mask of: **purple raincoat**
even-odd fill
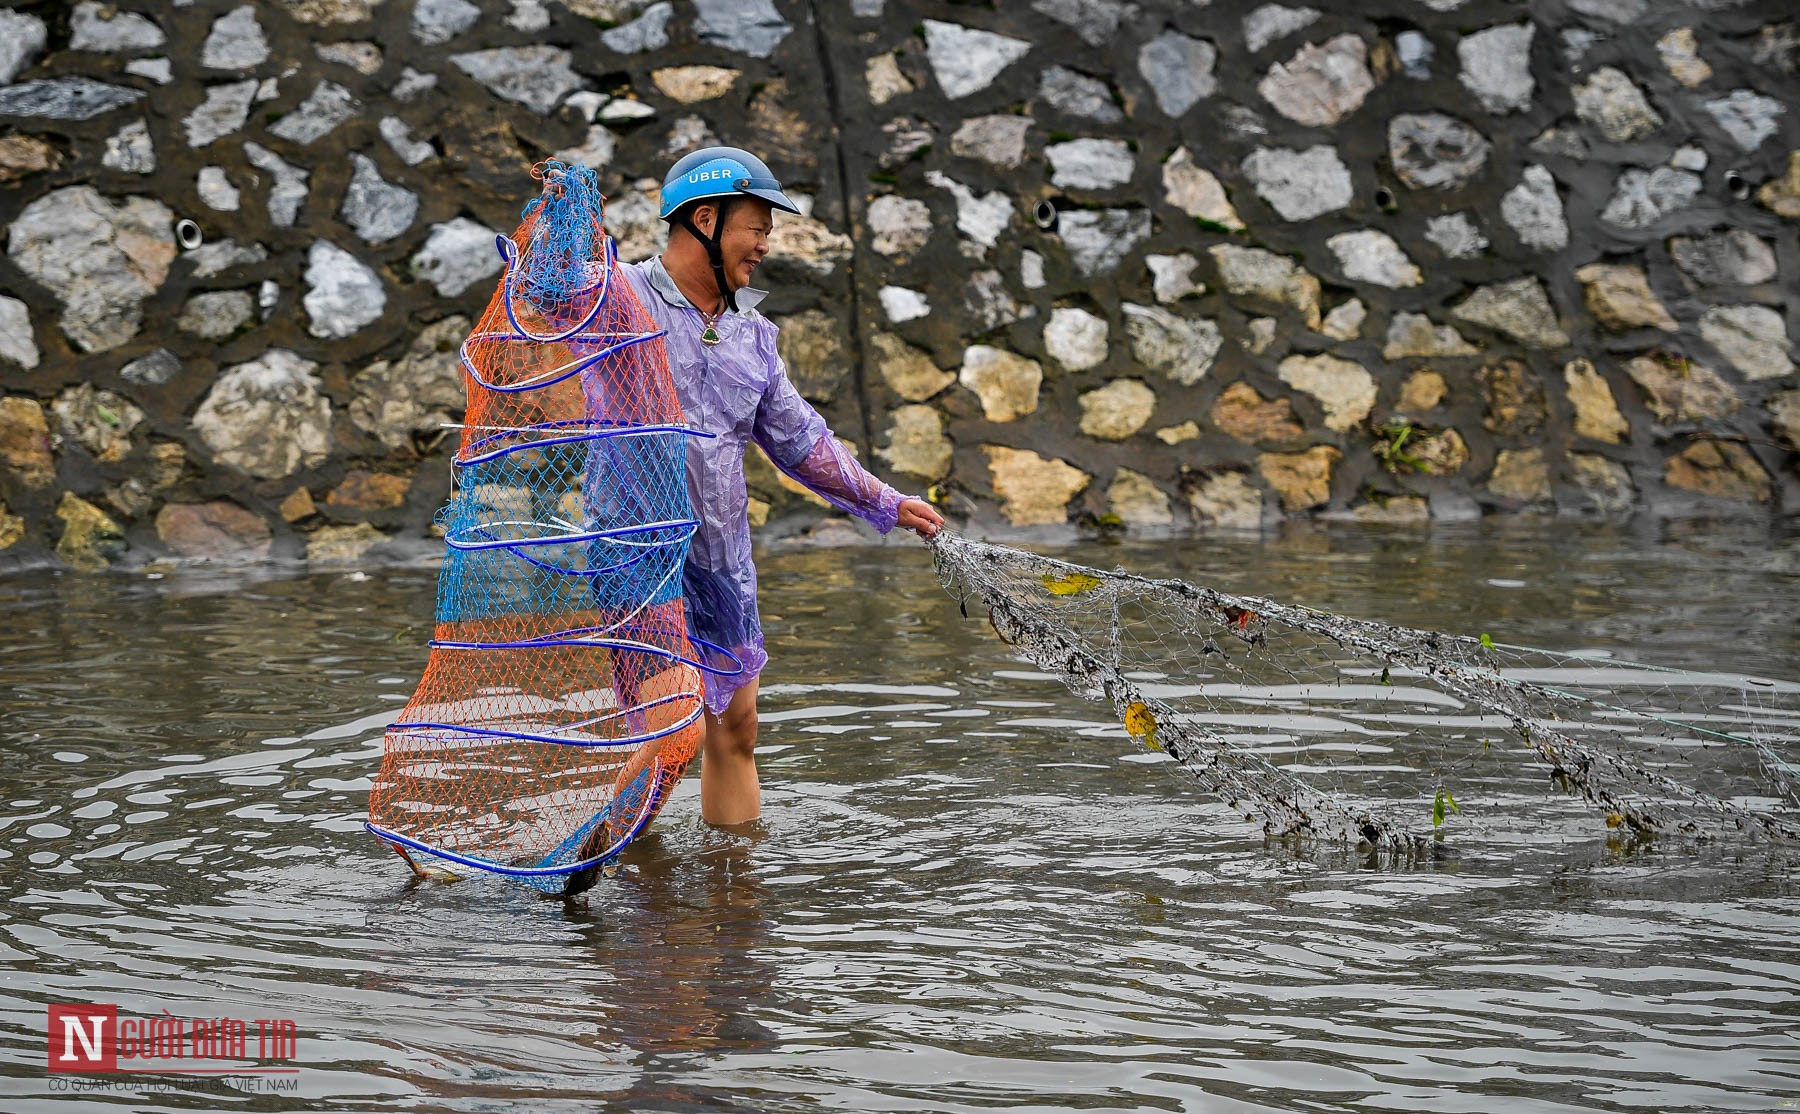
[[[689,438],[687,473],[690,499],[700,523],[690,545],[683,579],[690,633],[731,650],[743,663],[743,673],[730,676],[705,675],[705,701],[710,711],[721,715],[735,692],[757,676],[767,661],[757,606],[757,582],[752,557],[743,459],[747,440],[754,440],[777,467],[835,506],[866,521],[885,535],[895,526],[903,495],[867,472],[832,436],[826,422],[792,385],[776,349],[777,327],[753,308],[764,293],[747,289],[738,291],[739,310],[723,314],[713,326],[722,340],[715,346],[702,345],[703,318],[674,283],[659,258],[620,266],[638,299],[666,335],[666,348],[673,382],[688,425],[718,436]]]

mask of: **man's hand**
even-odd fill
[[[914,531],[924,538],[932,538],[944,524],[944,518],[937,510],[923,500],[915,498],[907,498],[898,506],[897,525]]]

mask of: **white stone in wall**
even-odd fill
[[[922,292],[893,285],[884,285],[878,292],[878,298],[889,321],[895,324],[918,319],[929,316],[930,308],[927,298]]]
[[[1106,320],[1078,307],[1055,307],[1044,329],[1043,339],[1047,353],[1070,371],[1086,370],[1105,361],[1108,349],[1108,329]]]
[[[82,76],[66,76],[27,81],[0,89],[0,115],[55,120],[85,121],[143,98],[143,91],[110,84]]]
[[[1624,143],[1647,137],[1662,127],[1662,119],[1649,104],[1642,90],[1623,72],[1615,67],[1605,66],[1595,70],[1588,81],[1573,87],[1574,104],[1578,116],[1596,127],[1607,140],[1616,143]]]
[[[47,29],[42,20],[30,14],[7,9],[0,11],[0,85],[9,84],[34,61],[47,43]]]
[[[301,301],[310,318],[309,331],[314,337],[338,339],[353,335],[380,318],[386,304],[385,289],[378,275],[349,252],[325,240],[316,240],[309,250],[305,281],[309,289]]]
[[[1322,353],[1315,356],[1289,356],[1278,366],[1278,375],[1285,382],[1317,399],[1324,411],[1324,424],[1336,432],[1346,432],[1367,419],[1376,399],[1377,389],[1373,376],[1358,363]]]
[[[995,33],[928,18],[923,22],[927,58],[945,96],[953,100],[968,96],[990,86],[1000,73],[1030,50],[1032,43]]]
[[[1477,257],[1489,246],[1489,242],[1466,212],[1457,212],[1433,217],[1427,221],[1426,238],[1440,249],[1446,257],[1454,259],[1465,259]]]
[[[40,362],[40,353],[36,344],[28,308],[23,301],[0,295],[0,359],[26,370],[36,369]]]
[[[1776,253],[1770,243],[1744,229],[1732,229],[1693,237],[1675,237],[1670,241],[1669,248],[1675,264],[1689,278],[1698,283],[1713,285],[1755,285],[1775,279],[1778,269]]]
[[[871,104],[881,106],[896,98],[914,92],[914,87],[901,71],[895,53],[890,51],[870,58],[865,65],[865,80],[868,88]]]
[[[237,132],[245,124],[259,84],[253,79],[239,82],[209,86],[202,104],[192,110],[183,121],[189,147],[197,148],[205,146],[224,136]]]
[[[297,144],[308,145],[327,135],[343,123],[361,114],[362,107],[345,87],[329,81],[321,81],[300,105],[279,119],[269,130],[271,134]]]
[[[1141,430],[1153,414],[1157,400],[1155,392],[1141,381],[1133,379],[1116,379],[1099,388],[1079,395],[1078,403],[1082,411],[1079,426],[1082,433],[1101,440],[1118,441],[1127,439]]]
[[[876,449],[876,455],[894,469],[932,482],[948,476],[953,456],[954,445],[944,432],[942,415],[930,405],[910,404],[897,407],[892,411],[892,421],[887,433],[887,446]]]
[[[975,158],[1003,168],[1014,168],[1022,164],[1027,154],[1026,137],[1032,123],[1030,116],[999,114],[965,119],[951,136],[951,152],[959,157]]]
[[[909,256],[923,247],[930,237],[933,225],[929,208],[921,201],[892,194],[884,194],[870,202],[865,215],[872,236],[870,245],[873,250],[884,255],[896,257]]]
[[[696,15],[694,30],[702,43],[762,58],[768,58],[792,29],[792,25],[783,18],[771,0],[693,0]]]
[[[512,11],[506,18],[507,25],[516,30],[527,33],[538,33],[548,28],[550,24],[550,13],[541,0],[511,0]]]
[[[594,122],[600,110],[613,99],[610,95],[591,90],[580,90],[564,98],[563,107],[573,111],[583,120],[590,123]]]
[[[373,160],[360,153],[351,153],[353,172],[339,213],[361,239],[371,244],[384,242],[400,235],[410,228],[420,206],[419,197],[405,188],[385,181]]]
[[[70,20],[70,49],[78,51],[129,53],[157,49],[166,41],[163,31],[146,16],[92,0],[85,0],[75,5]]]
[[[1209,42],[1192,38],[1173,30],[1166,30],[1143,45],[1138,54],[1138,71],[1152,91],[1161,110],[1170,117],[1181,117],[1203,98],[1210,97],[1217,89],[1215,71],[1218,50]]]
[[[292,227],[308,194],[308,172],[294,166],[254,142],[245,142],[244,149],[247,159],[254,166],[270,174],[272,178],[267,204],[271,222],[278,227]]]
[[[1216,323],[1206,318],[1189,318],[1159,307],[1125,303],[1121,308],[1134,359],[1147,368],[1167,375],[1172,381],[1184,385],[1196,384],[1210,369],[1223,346],[1223,335]]]
[[[1321,44],[1306,44],[1286,63],[1275,63],[1258,86],[1258,91],[1282,116],[1309,127],[1326,127],[1334,125],[1358,109],[1375,85],[1367,66],[1367,46],[1357,34],[1344,33]]]
[[[249,321],[254,312],[254,303],[250,294],[244,291],[212,291],[196,294],[185,303],[174,323],[177,329],[214,341],[222,340],[230,336]]]
[[[220,70],[247,70],[258,66],[269,57],[270,50],[253,5],[245,4],[215,20],[201,50],[201,65],[206,68]]]
[[[696,114],[691,114],[679,118],[672,124],[661,151],[663,157],[672,161],[695,149],[717,145],[721,142],[712,131],[703,117]]]
[[[1669,214],[1689,207],[1702,189],[1702,179],[1695,173],[1670,167],[1659,167],[1653,170],[1629,168],[1621,173],[1615,185],[1613,194],[1601,212],[1602,220],[1620,227],[1635,230],[1647,228]]]
[[[601,38],[607,48],[622,54],[634,54],[659,50],[667,46],[669,41],[668,25],[674,14],[674,5],[666,1],[648,5],[638,18],[602,33]]]
[[[149,387],[161,386],[171,381],[182,369],[181,361],[166,349],[159,348],[121,367],[119,374],[126,381]]]
[[[1057,232],[1077,269],[1085,278],[1113,271],[1131,251],[1151,235],[1151,218],[1147,209],[1112,208],[1100,210],[1069,210],[1059,214]]]
[[[1527,346],[1535,348],[1554,348],[1567,345],[1570,339],[1558,322],[1541,283],[1537,278],[1528,276],[1480,287],[1466,299],[1452,309],[1451,316],[1457,320],[1491,329],[1509,336]]]
[[[1517,234],[1525,246],[1537,251],[1558,251],[1567,246],[1569,239],[1569,230],[1555,180],[1547,169],[1538,165],[1525,167],[1521,182],[1503,196],[1501,206],[1502,217]]]
[[[1558,35],[1568,65],[1572,70],[1581,67],[1586,55],[1601,38],[1599,34],[1584,27],[1566,27]]]
[[[1786,113],[1786,106],[1773,98],[1745,89],[1737,89],[1724,97],[1705,102],[1704,107],[1724,131],[1746,152],[1754,151],[1779,130],[1779,118]]]
[[[1396,312],[1389,322],[1382,358],[1392,360],[1415,357],[1454,357],[1479,355],[1480,349],[1469,343],[1454,327],[1447,325],[1439,326],[1423,313],[1402,312]]]
[[[174,214],[158,200],[130,196],[115,205],[90,186],[69,186],[48,193],[27,204],[8,229],[8,251],[13,263],[62,301],[61,327],[78,350],[86,352],[103,351],[120,345],[137,333],[142,320],[142,302],[162,286],[176,253],[172,231]]]
[[[1230,231],[1241,231],[1245,227],[1216,176],[1196,162],[1185,146],[1177,148],[1162,165],[1162,177],[1166,201],[1194,217]]]
[[[1638,21],[1646,13],[1648,0],[1570,0],[1569,7],[1579,13],[1622,25]]]
[[[1407,186],[1416,189],[1432,188],[1453,189],[1467,184],[1485,164],[1491,146],[1483,135],[1466,122],[1441,113],[1398,114],[1389,121],[1387,133],[1389,159],[1396,173]]]
[[[556,151],[553,157],[567,164],[586,166],[597,170],[607,167],[613,160],[616,150],[616,137],[605,125],[593,124],[587,128],[583,143],[579,146]],[[429,144],[424,145],[429,151]]]
[[[457,217],[450,221],[434,225],[425,243],[410,261],[414,274],[435,286],[440,296],[454,297],[502,269],[504,264],[497,248],[496,232],[486,226],[464,217]]]
[[[684,105],[689,105],[717,98],[725,94],[743,73],[738,69],[707,65],[689,65],[659,68],[651,72],[652,82],[662,94]]]
[[[1025,289],[1042,289],[1046,284],[1043,256],[1035,251],[1027,249],[1020,253],[1020,282]]]
[[[406,66],[390,91],[390,96],[403,103],[409,103],[438,84],[438,75],[423,73],[410,66]]]
[[[931,185],[948,190],[954,197],[957,210],[956,226],[961,234],[985,249],[995,246],[1011,220],[1014,210],[1013,204],[1006,194],[997,190],[978,196],[967,186],[934,170],[926,172],[926,180]]]
[[[1696,35],[1692,27],[1681,27],[1670,31],[1657,40],[1656,45],[1660,58],[1672,77],[1685,86],[1692,88],[1703,83],[1713,75],[1712,67],[1699,55]]]
[[[612,124],[626,123],[650,118],[656,115],[656,109],[645,102],[628,97],[618,97],[608,102],[601,110],[598,117],[601,122]]]
[[[1353,340],[1360,336],[1362,326],[1367,317],[1367,310],[1361,299],[1353,298],[1333,308],[1325,315],[1319,331],[1323,335],[1339,340]]]
[[[1778,311],[1762,305],[1712,306],[1701,315],[1699,326],[1701,336],[1747,379],[1754,381],[1778,379],[1794,374],[1795,369],[1791,356],[1794,348],[1787,335],[1783,317]]]
[[[1401,288],[1419,285],[1423,282],[1422,273],[1391,236],[1377,230],[1364,229],[1337,234],[1325,242],[1337,257],[1343,273],[1353,281],[1373,283],[1391,288]]]
[[[1105,82],[1059,65],[1053,65],[1043,70],[1038,88],[1038,96],[1047,104],[1059,111],[1104,123],[1119,123],[1124,117]]]
[[[231,238],[206,242],[200,247],[186,253],[183,258],[193,266],[193,275],[197,278],[211,277],[239,266],[252,265],[265,261],[268,257],[268,252],[261,244],[253,243],[247,246],[240,246]]]
[[[172,63],[168,58],[153,58],[151,59],[135,59],[125,64],[124,71],[128,74],[144,77],[160,85],[167,85],[173,80]]]
[[[1121,24],[1138,14],[1138,7],[1123,0],[1032,0],[1032,10],[1056,20],[1073,29],[1080,38],[1091,47],[1103,47],[1115,38]]]
[[[1260,6],[1244,17],[1242,24],[1246,47],[1252,53],[1258,52],[1274,41],[1302,30],[1317,20],[1321,14],[1318,10],[1306,7],[1293,8],[1271,3]]]
[[[1129,182],[1136,168],[1135,157],[1126,142],[1118,139],[1080,138],[1046,146],[1045,154],[1052,167],[1052,183],[1058,187],[1097,190],[1113,189]]]
[[[1244,159],[1242,170],[1260,195],[1286,221],[1304,221],[1348,207],[1353,197],[1351,174],[1332,146],[1320,144],[1304,150],[1281,148],[1259,148]]]
[[[139,120],[128,124],[117,133],[107,139],[105,151],[102,156],[102,165],[126,173],[151,174],[157,169],[157,161],[154,146],[145,121]]]
[[[1704,148],[1690,144],[1678,148],[1670,157],[1668,165],[1674,168],[1698,172],[1706,169],[1709,163],[1709,157]]]
[[[1416,30],[1407,30],[1398,34],[1394,41],[1396,56],[1404,75],[1412,80],[1428,80],[1431,76],[1430,64],[1435,55],[1435,47],[1428,37]]]
[[[572,56],[569,51],[546,45],[497,48],[455,55],[450,61],[468,76],[498,97],[520,104],[540,115],[548,115],[566,95],[583,86],[582,78],[571,69]]]
[[[383,117],[378,126],[379,133],[398,157],[409,166],[415,166],[436,157],[436,150],[429,142],[414,139],[407,124],[395,116]]]
[[[1119,467],[1106,493],[1108,509],[1131,530],[1156,532],[1173,525],[1175,521],[1168,496],[1160,490],[1151,478],[1131,469]]]
[[[241,206],[241,193],[230,181],[223,168],[216,166],[206,166],[199,171],[196,186],[198,195],[203,204],[216,211],[223,212],[237,212]]]
[[[438,45],[447,42],[472,28],[481,17],[481,9],[467,0],[414,0],[410,32],[414,38],[428,45]]]
[[[1319,301],[1321,286],[1317,278],[1299,266],[1292,258],[1262,249],[1229,244],[1218,244],[1208,249],[1218,270],[1221,282],[1229,294],[1259,298],[1273,303],[1290,305],[1298,311],[1309,328],[1318,328],[1320,310]]]
[[[221,374],[193,416],[193,428],[218,463],[267,479],[280,478],[321,463],[330,455],[331,406],[315,373],[318,366],[285,349],[275,348],[255,360],[229,368]]]
[[[1036,311],[1034,306],[1021,306],[1006,287],[1003,276],[995,268],[975,271],[963,285],[962,305],[980,329],[984,332],[1034,316]]]
[[[367,77],[379,72],[384,63],[383,52],[377,44],[367,41],[348,41],[350,42],[314,43],[314,53],[321,61],[350,68]]]
[[[277,306],[280,298],[280,287],[274,280],[266,279],[259,284],[257,302],[261,319],[267,321]]]
[[[1531,104],[1534,86],[1530,65],[1530,49],[1535,29],[1534,24],[1528,23],[1497,26],[1463,37],[1458,44],[1458,54],[1461,65],[1460,79],[1463,85],[1475,94],[1487,111],[1497,114],[1525,111]]]
[[[1041,365],[1033,360],[993,346],[978,344],[966,347],[959,375],[959,382],[979,397],[985,419],[996,422],[1012,421],[1036,411],[1043,377]]]
[[[1193,277],[1199,261],[1192,254],[1184,252],[1172,255],[1146,254],[1146,264],[1152,275],[1153,292],[1158,301],[1165,304],[1173,304],[1188,296],[1205,294],[1206,286]]]

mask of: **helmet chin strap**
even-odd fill
[[[716,202],[717,213],[714,234],[709,236],[702,232],[693,222],[690,215],[685,212],[677,214],[676,221],[685,229],[704,247],[710,261],[715,281],[726,309],[735,312],[737,308],[735,294],[728,281],[724,265],[721,242],[729,207],[735,198],[725,197]]]

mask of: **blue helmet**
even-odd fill
[[[663,183],[660,217],[666,220],[688,203],[704,199],[750,196],[765,200],[778,209],[798,214],[802,211],[782,192],[781,185],[763,161],[746,151],[735,147],[715,146],[695,151],[681,158],[668,172]]]

